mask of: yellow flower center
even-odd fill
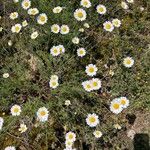
[[[94,72],[94,68],[92,67],[90,67],[89,70],[90,73],[93,73]]]
[[[56,53],[58,52],[57,49],[54,49],[53,52]]]
[[[83,53],[82,49],[79,53],[82,55]]]
[[[89,120],[92,124],[93,123],[96,121],[95,117],[90,117]]]
[[[86,85],[87,89],[90,89],[92,87],[90,86],[92,85],[88,84]]]
[[[82,12],[78,12],[78,16],[79,18],[83,18],[83,13]]]
[[[114,104],[113,105],[114,110],[115,109],[119,109],[119,105],[120,104],[116,103]]]
[[[106,29],[111,29],[111,25],[110,24],[106,24]]]
[[[131,60],[129,59],[127,59],[126,62],[126,64],[130,65],[131,64]]]
[[[95,82],[93,82],[93,86],[96,86],[94,87],[98,86],[98,84],[95,80]]]
[[[62,32],[66,32],[67,30],[68,29],[64,27],[62,30],[64,31]]]
[[[28,1],[27,3],[26,1],[24,4],[25,7],[28,7],[29,5]]]
[[[52,82],[52,85],[55,86],[56,84],[56,82]]]
[[[46,112],[45,111],[41,111],[40,114],[41,116],[45,116],[46,114]]]
[[[14,113],[16,113],[20,110],[18,108],[14,108]]]
[[[56,31],[59,29],[56,27],[54,27],[53,30]]]
[[[87,1],[83,1],[85,2],[83,3],[85,6],[89,4],[88,3]]]
[[[16,25],[15,30],[18,32],[20,28],[17,26]]]
[[[102,8],[101,6],[98,10],[100,11],[98,12],[103,12],[104,10],[103,6]]]
[[[69,139],[72,139],[73,137],[73,135],[71,133],[69,136]]]
[[[124,99],[122,99],[121,102],[122,105],[125,105],[126,104],[126,100]]]
[[[47,19],[43,16],[40,16],[40,18],[41,22],[45,22],[46,20]]]

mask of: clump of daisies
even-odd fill
[[[125,59],[124,57],[123,64],[124,66],[128,68],[131,68],[134,64],[134,59],[131,57],[126,57]]]
[[[62,45],[56,45],[58,46],[53,46],[50,50],[50,54],[53,56],[57,56],[65,52],[65,47]]]
[[[49,112],[47,109],[48,108],[42,107],[40,108],[39,108],[36,114],[37,114],[37,120],[41,122],[46,122],[48,120]]]
[[[101,80],[97,78],[91,78],[93,79],[82,82],[82,85],[84,89],[88,92],[94,91],[95,90],[99,90],[101,87]]]
[[[58,80],[58,76],[57,75],[53,75],[50,77],[49,86],[54,89],[58,87],[59,85]]]
[[[96,127],[99,123],[99,119],[98,115],[97,115],[94,113],[90,114],[89,113],[86,119],[86,123],[91,127]]]
[[[112,23],[111,21],[107,21],[103,23],[103,27],[106,31],[111,32],[114,30],[114,27],[119,28],[121,25],[121,21],[118,19],[116,18],[112,20]]]
[[[65,139],[66,139],[65,143],[66,149],[71,149],[72,150],[73,143],[76,141],[76,134],[74,132],[70,131],[67,133],[66,134]]]
[[[112,100],[110,105],[110,109],[113,113],[117,114],[121,113],[123,109],[128,107],[129,105],[129,100],[125,97],[118,97],[120,98],[116,98]]]

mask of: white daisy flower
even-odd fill
[[[83,84],[82,85],[84,89],[88,92],[91,92],[93,90],[92,86],[91,81],[85,81],[81,83]]]
[[[14,3],[18,3],[20,1],[18,0],[13,0]]]
[[[106,12],[107,11],[105,6],[100,4],[96,7],[98,13],[101,14],[105,14]]]
[[[9,77],[9,73],[4,73],[3,76],[3,78],[8,78]]]
[[[40,108],[39,108],[36,114],[37,114],[37,118],[40,122],[44,122],[48,120],[49,113],[47,109],[48,108],[42,107]]]
[[[18,18],[18,13],[16,12],[12,12],[14,13],[11,13],[9,17],[11,18],[9,19],[16,20],[14,19]]]
[[[95,127],[99,124],[99,120],[97,115],[93,113],[94,114],[88,114],[88,115],[86,119],[86,123],[91,127]]]
[[[4,120],[1,116],[0,119],[0,129],[1,131],[3,126]]]
[[[134,0],[125,0],[129,3],[134,3]]]
[[[85,28],[89,28],[90,26],[88,23],[84,23],[84,26]]]
[[[4,27],[0,27],[0,32],[2,32],[3,28]]]
[[[66,140],[65,143],[66,148],[71,148],[72,149],[73,142],[69,140]]]
[[[54,89],[58,87],[59,85],[58,81],[56,80],[50,80],[49,85],[50,87]]]
[[[127,3],[122,1],[121,3],[121,7],[124,9],[128,9],[129,8],[127,4]]]
[[[58,76],[56,75],[52,75],[50,78],[50,80],[58,81]]]
[[[54,8],[53,9],[53,13],[60,13],[61,12],[63,8],[59,6],[58,6]]]
[[[31,1],[29,0],[23,0],[21,4],[22,8],[26,10],[29,8],[30,8],[31,4]]]
[[[99,138],[103,135],[101,131],[97,130],[96,129],[93,133],[93,135],[97,138]]]
[[[8,146],[3,150],[15,150],[17,149],[13,146]]]
[[[73,43],[75,44],[79,44],[80,39],[78,37],[74,37],[72,40]]]
[[[8,41],[8,46],[12,46],[12,44],[13,44],[11,40]]]
[[[110,21],[107,21],[103,23],[103,26],[106,31],[112,32],[114,30],[114,26],[113,25]]]
[[[114,128],[120,130],[121,128],[122,127],[118,124],[114,124],[114,126],[113,124]]]
[[[20,128],[18,130],[22,133],[26,132],[27,128],[28,127],[24,124],[20,124]]]
[[[101,81],[97,78],[93,78],[91,81],[92,89],[95,90],[99,90],[101,87]]]
[[[65,137],[67,141],[69,141],[74,142],[76,139],[76,134],[73,132],[71,131],[67,133]]]
[[[119,100],[120,103],[123,108],[127,108],[129,105],[129,100],[125,97],[120,97]]]
[[[90,0],[81,0],[80,5],[86,8],[90,8],[91,7],[91,3]]]
[[[11,111],[12,116],[19,116],[21,112],[21,107],[18,105],[14,105],[12,106],[10,111]]]
[[[115,27],[120,27],[121,25],[121,21],[118,19],[114,19],[113,18],[112,23]]]
[[[38,14],[39,12],[40,11],[36,8],[30,8],[29,10],[28,8],[28,13],[29,15],[33,15],[33,16]]]
[[[97,70],[98,70],[96,66],[97,65],[89,64],[90,65],[86,66],[86,70],[84,71],[88,74],[86,75],[92,76],[96,75]]]
[[[68,25],[62,25],[60,29],[60,33],[63,34],[68,34],[70,29],[69,29]]]
[[[71,104],[70,100],[66,100],[65,103],[66,106],[72,105]]]
[[[84,32],[84,28],[80,28],[79,31],[80,32]]]
[[[22,27],[21,24],[14,24],[16,25],[12,26],[11,31],[14,33],[19,33]]]
[[[113,113],[117,114],[121,113],[121,112],[123,109],[122,105],[120,104],[119,99],[116,99],[112,100],[110,107],[110,109]]]
[[[60,29],[59,25],[55,24],[54,23],[51,27],[51,32],[55,33],[59,33]]]
[[[38,36],[39,35],[37,31],[33,32],[31,35],[31,39],[36,39]]]
[[[86,55],[86,50],[84,48],[81,48],[77,49],[77,55],[80,57],[82,57]]]
[[[56,56],[58,56],[60,54],[60,50],[58,46],[53,46],[50,50],[51,55]]]
[[[65,51],[65,49],[63,45],[58,45],[57,47],[59,48],[60,52],[60,53],[64,53]]]
[[[25,19],[22,23],[22,26],[25,27],[29,24],[28,23]]]
[[[134,61],[132,57],[126,57],[125,59],[124,57],[123,64],[124,66],[128,68],[132,67],[134,65]]]
[[[74,15],[75,19],[79,21],[83,21],[87,19],[86,18],[87,15],[85,10],[80,8],[81,9],[76,9],[74,13]]]
[[[44,13],[40,14],[37,18],[37,23],[43,25],[46,23],[47,23],[47,21],[48,19],[46,14]]]

